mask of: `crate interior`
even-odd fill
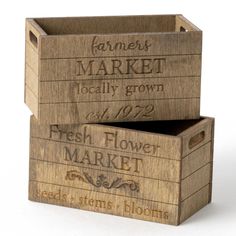
[[[179,20],[178,15],[148,15],[146,16],[128,16],[90,17],[80,17],[58,18],[38,18],[34,19],[41,28],[49,35],[84,34],[113,34],[124,33],[161,32],[174,32],[185,31],[184,27],[176,27]]]
[[[192,126],[204,119],[202,118],[198,119],[188,120],[183,120],[163,121],[148,121],[132,122],[128,122],[108,123],[104,123],[104,125],[108,125],[110,126],[124,128],[141,131],[149,132],[154,133],[158,133],[170,135],[177,135]]]

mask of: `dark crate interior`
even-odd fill
[[[184,120],[164,121],[149,121],[131,122],[127,122],[109,123],[105,123],[102,125],[107,125],[115,127],[125,128],[134,130],[143,131],[147,132],[164,134],[171,135],[177,135],[192,126],[204,119],[202,118],[198,119],[190,120]]]

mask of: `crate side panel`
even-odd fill
[[[194,214],[202,208],[208,204],[210,195],[209,192],[210,185],[207,185],[199,191],[190,197],[185,200],[181,203],[181,210],[180,223],[181,223]]]
[[[40,32],[32,19],[27,19],[26,21],[25,36],[25,102],[36,117],[38,117],[38,112],[39,114],[38,108],[39,108],[38,104],[39,90],[39,54],[38,56],[39,48],[39,42],[38,37],[40,36]]]
[[[36,74],[35,73],[30,66],[26,65],[25,71],[26,75],[25,82],[27,86],[34,94],[38,99],[39,94],[38,93],[39,89],[38,85],[39,87],[38,75]]]
[[[186,177],[195,171],[199,169],[203,166],[212,161],[211,158],[211,142],[208,142],[208,143],[191,153],[182,160],[182,178],[184,178]]]
[[[189,128],[180,134],[178,135],[181,136],[183,139],[183,147],[182,156],[184,157],[196,150],[200,147],[204,145],[212,140],[212,119],[210,118],[203,118],[202,120],[195,125]]]
[[[208,163],[203,167],[193,173],[189,176],[183,179],[181,183],[181,201],[185,200],[187,198],[196,192],[203,187],[210,183],[211,179],[210,180],[211,174],[211,167],[212,163]]]

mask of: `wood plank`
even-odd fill
[[[26,42],[26,54],[25,61],[26,65],[30,67],[37,76],[39,73],[39,67],[38,69],[39,64],[39,60],[37,52],[33,47]]]
[[[127,217],[151,221],[163,223],[177,225],[178,210],[177,206],[168,204],[154,202],[141,200],[133,200],[132,198],[117,196],[114,199],[114,196],[104,193],[100,193],[84,190],[79,190],[74,188],[70,188],[65,186],[29,181],[29,200],[35,201],[82,209],[92,211]]]
[[[181,180],[181,201],[185,200],[187,198],[200,189],[204,186],[210,183],[211,179],[210,180],[211,175],[211,171],[210,173],[212,163],[209,163],[195,172],[193,173],[189,176]]]
[[[47,125],[39,124],[35,118],[31,115],[31,126],[30,133],[31,137],[37,137],[39,138],[60,141],[73,144],[84,144],[94,146],[98,148],[105,148],[108,150],[114,150],[122,152],[125,151],[130,153],[134,153],[148,155],[155,157],[160,157],[168,159],[177,160],[181,159],[180,153],[181,141],[178,137],[147,132],[140,132],[136,130],[132,130],[123,128],[114,127],[106,125],[93,124],[81,125]]]
[[[214,148],[214,134],[215,120],[216,119],[212,118],[212,126],[211,130],[212,130],[211,136],[212,134],[211,150],[211,158],[212,164],[210,172],[210,185],[209,192],[210,196],[209,199],[209,203],[211,202],[212,198],[212,189],[213,173],[213,164]]]
[[[39,118],[41,123],[61,124],[64,123],[95,123],[110,122],[127,121],[158,120],[162,120],[195,119],[199,117],[200,103],[200,98],[191,98],[187,99],[145,100],[138,100],[138,105],[131,105],[131,102],[128,106],[123,100],[112,102],[103,101],[102,105],[97,102],[90,102],[88,107],[88,102],[68,103],[40,104],[40,108],[41,112]]]
[[[89,34],[93,33],[100,34],[107,34],[111,33],[115,34],[135,32],[141,33],[144,32],[166,32],[175,31],[175,15],[147,15],[137,16],[133,15],[131,16],[104,16],[82,17],[74,17],[40,18],[35,18],[35,21],[49,34],[53,35],[57,35],[62,34],[62,35],[71,34]]]
[[[26,84],[34,94],[38,99],[39,93],[38,95],[39,89],[39,84],[38,77],[32,69],[31,67],[26,64],[25,71],[26,75],[25,76],[25,80]]]
[[[59,164],[31,159],[30,162],[30,180],[44,182],[81,189],[97,192],[105,193],[113,195],[114,197],[119,196],[125,196],[137,199],[149,200],[177,205],[179,200],[179,184],[175,183],[133,176],[128,176],[121,174],[86,168],[82,168],[73,166]]]
[[[101,147],[101,148],[91,145],[75,144],[63,142],[59,142],[48,139],[30,138],[30,155],[33,159],[66,165],[73,167],[88,168],[113,173],[117,173],[129,176],[133,176],[163,180],[174,182],[180,182],[179,175],[180,177],[180,162],[177,160],[171,160],[150,156],[147,154],[142,154],[130,152],[111,150]],[[89,162],[82,159],[86,157],[89,158]],[[126,165],[122,164],[126,160]]]
[[[212,137],[212,125],[213,119],[212,118],[208,118],[204,119],[195,125],[184,131],[177,136],[182,137],[183,141],[183,154],[182,152],[183,157],[187,155],[210,141]]]
[[[103,44],[109,41],[110,45],[118,45],[116,43],[128,45],[132,42],[132,46],[138,40],[142,45],[146,45],[143,50],[125,50],[118,48],[115,52],[116,56],[131,56],[154,55],[161,56],[166,55],[201,54],[202,48],[202,33],[199,31],[191,31],[193,32],[180,33],[176,32],[164,34],[164,33],[148,33],[139,34],[135,33],[125,34],[107,34],[101,35],[97,34],[77,35],[57,35],[57,37],[53,36],[41,36],[41,59],[72,58],[80,57],[103,56],[113,56],[115,51],[107,49],[105,50],[99,50],[97,45]]]
[[[123,80],[96,80],[91,82],[90,80],[76,81],[71,82],[69,81],[46,82],[40,83],[41,99],[41,104],[45,103],[76,102],[84,102],[95,101],[99,102],[106,101],[114,101],[127,100],[126,105],[130,104],[133,100],[140,99],[140,100],[148,98],[156,99],[179,98],[200,98],[200,77],[185,77],[179,78],[159,78],[144,80],[145,79]],[[137,104],[135,101],[132,103]]]
[[[181,223],[194,214],[198,211],[203,207],[209,203],[209,196],[210,198],[209,190],[210,186],[208,185],[190,197],[185,200],[181,203],[181,210],[180,223]]]
[[[150,55],[152,56],[122,56],[118,57],[113,55],[109,57],[97,56],[89,57],[79,57],[71,59],[59,59],[41,60],[41,81],[55,81],[60,80],[64,81],[69,80],[76,80],[89,79],[93,80],[98,79],[116,79],[120,78],[129,80],[129,79],[133,80],[137,78],[147,79],[151,78],[164,77],[187,76],[185,77],[194,76],[199,77],[201,73],[201,55],[156,56]],[[133,66],[129,68],[132,63]]]
[[[182,159],[182,179],[186,177],[195,171],[208,163],[212,161],[211,151],[211,147],[212,143],[210,142],[208,142],[208,143],[196,150],[187,156]]]

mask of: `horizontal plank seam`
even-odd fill
[[[100,101],[96,100],[92,101],[93,100],[83,101],[76,101],[60,102],[53,102],[49,103],[43,102],[45,103],[38,103],[41,105],[59,104],[63,104],[86,103],[97,102],[95,103],[110,102],[123,102],[140,101],[147,101],[164,100],[187,100],[196,99],[200,99],[200,97],[188,97],[186,98],[164,98],[148,99],[136,99],[124,100],[126,99],[122,100],[104,100]]]
[[[138,175],[134,175],[126,173],[116,171],[104,170],[99,169],[90,167],[86,167],[79,165],[66,164],[61,162],[52,161],[39,159],[31,157],[30,156],[30,160],[38,161],[43,162],[54,164],[58,164],[59,165],[75,167],[79,168],[95,170],[108,172],[122,175],[126,175],[138,178],[144,178],[148,179],[155,180],[162,182],[167,182],[171,183],[180,184],[180,182],[174,181],[166,180],[150,177]]]
[[[92,148],[96,148],[105,150],[109,151],[110,149],[110,151],[121,152],[130,154],[141,155],[147,157],[152,157],[157,158],[164,159],[172,161],[178,161],[178,162],[182,160],[168,158],[166,157],[160,156],[156,156],[145,154],[135,152],[131,152],[120,150],[115,149],[107,148],[96,146],[95,146],[84,144],[72,142],[68,142],[57,140],[45,138],[33,136],[31,136],[31,138],[44,140],[54,142],[62,143],[71,144],[87,147]]]
[[[102,78],[87,78],[87,77],[83,79],[79,79],[61,80],[56,80],[58,79],[52,80],[43,80],[39,81],[42,83],[51,82],[70,82],[85,81],[83,82],[92,81],[97,81],[102,80],[100,81],[109,80],[132,80],[134,82],[133,80],[140,80],[151,79],[168,78],[172,79],[183,78],[199,78],[202,76],[200,75],[186,75],[182,76],[163,76],[145,77],[147,76],[139,77],[131,77],[133,78],[128,77],[116,78],[118,77]]]
[[[185,180],[186,178],[191,177],[191,175],[195,174],[195,173],[209,164],[213,162],[211,161],[209,162],[208,162],[197,169],[187,176],[181,179],[181,181]]]
[[[132,58],[137,57],[164,57],[179,56],[177,57],[184,56],[196,56],[203,55],[200,53],[196,53],[194,54],[166,54],[152,55],[154,54],[150,55],[126,55],[128,56],[123,55],[117,56],[119,55],[113,56],[89,56],[73,57],[54,57],[50,58],[48,57],[46,58],[42,57],[39,59],[44,60],[62,59],[71,59],[88,58],[99,58],[97,59],[104,58],[118,58],[125,57],[123,58],[130,57],[134,57]]]
[[[181,204],[182,203],[188,199],[189,198],[201,191],[202,189],[211,184],[211,182],[208,183],[202,187],[200,188],[196,191],[187,197],[185,199],[181,200]]]
[[[191,152],[186,155],[187,156],[182,157],[182,161],[183,160],[187,157],[193,153],[197,150],[203,147],[211,142],[211,140],[207,141],[207,142],[200,146],[196,149],[195,149]]]
[[[31,180],[28,181],[39,183],[53,185],[63,187],[77,189],[84,190],[90,192],[96,192],[104,194],[106,194],[110,195],[123,197],[128,198],[142,200],[146,201],[155,202],[163,204],[172,205],[178,206],[178,204],[170,203],[169,203],[158,201],[147,199],[135,197],[132,197],[124,195],[109,193],[101,191],[91,190],[77,187],[69,186],[58,184],[42,181],[29,179]]]

